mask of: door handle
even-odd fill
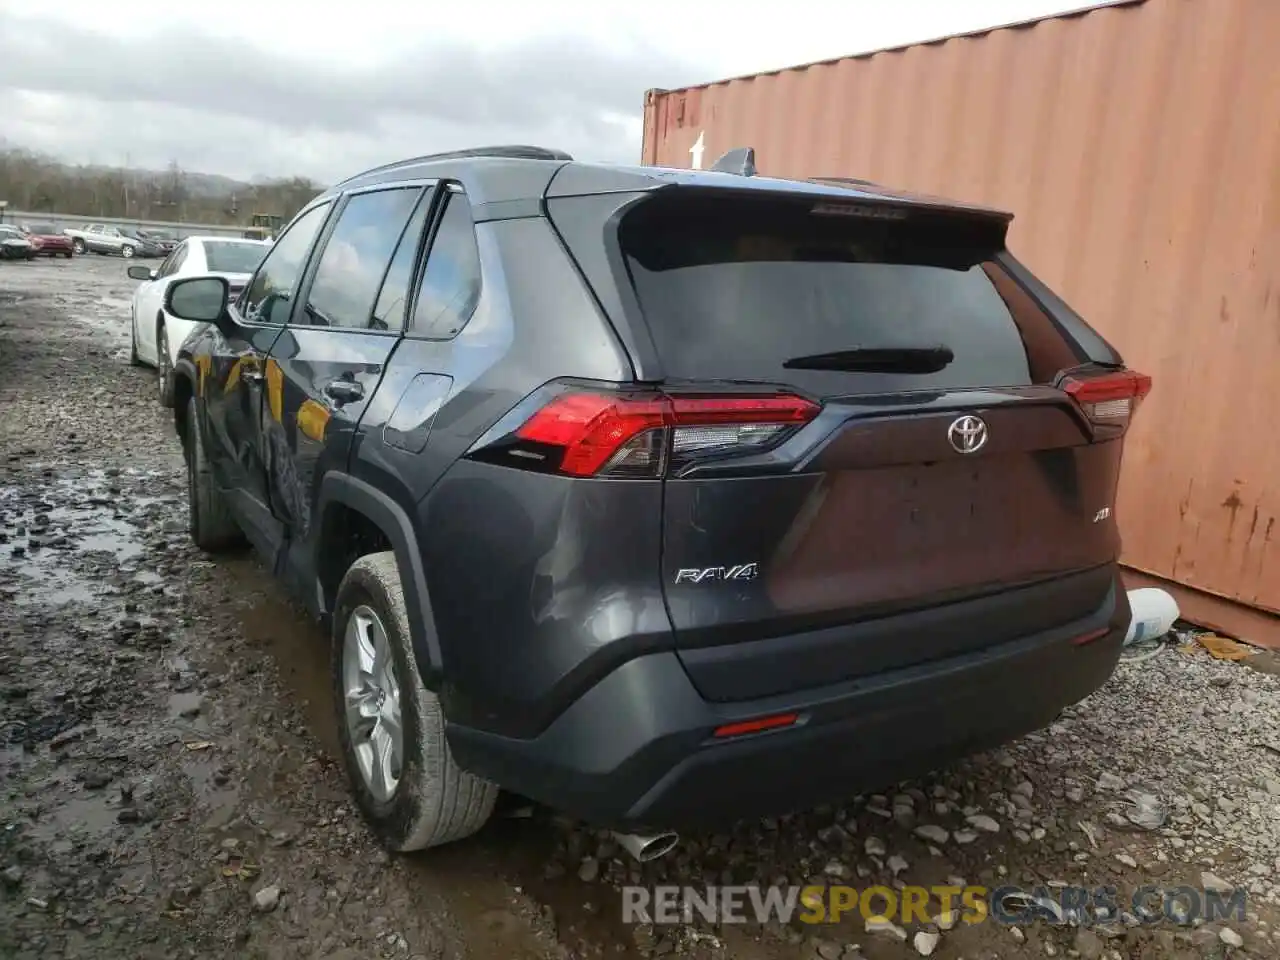
[[[324,388],[324,393],[337,403],[345,403],[361,399],[364,394],[363,386],[359,382],[352,380],[339,379],[329,382]]]

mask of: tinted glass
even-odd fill
[[[309,294],[304,315],[299,321],[317,325],[363,329],[369,328],[371,315],[384,275],[415,204],[422,191],[415,187],[359,194],[350,198],[324,248]]]
[[[329,204],[325,203],[311,209],[298,218],[270,250],[240,301],[240,308],[245,318],[253,322],[282,324],[287,320],[291,302],[312,244],[329,211]]]
[[[260,244],[242,243],[231,241],[205,241],[204,246],[207,267],[210,272],[231,273],[252,273],[262,261],[269,248]]]
[[[692,380],[725,379],[791,384],[822,394],[1025,385],[1047,379],[1076,359],[1045,315],[1005,301],[995,279],[1007,280],[992,259],[1002,246],[1002,229],[971,219],[925,215],[908,220],[816,213],[812,202],[701,198],[646,202],[624,220],[619,235],[640,305],[670,377]],[[803,369],[821,355],[871,349],[898,349],[909,361],[913,351],[941,348],[953,357],[938,369],[860,371]]]
[[[29,228],[31,233],[43,236],[53,236],[62,232],[49,224],[35,224]]]
[[[402,237],[385,278],[374,309],[371,324],[372,329],[389,330],[402,330],[404,325],[405,309],[416,263],[419,242],[431,206],[429,200],[425,199],[418,204]]]
[[[473,221],[466,198],[462,193],[451,193],[429,252],[414,311],[413,326],[414,332],[433,339],[446,339],[456,335],[470,318],[479,300],[481,285],[480,262]]]

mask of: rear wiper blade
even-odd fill
[[[816,354],[792,358],[784,362],[783,368],[851,372],[918,374],[929,374],[941,371],[954,360],[954,353],[950,348],[943,346],[927,347],[896,347],[860,348]]]

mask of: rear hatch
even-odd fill
[[[1096,362],[1001,265],[1008,218],[944,209],[676,188],[639,203],[622,219],[617,236],[633,293],[664,373],[662,388],[677,414],[669,420],[661,574],[679,651],[696,685],[712,700],[746,699],[811,687],[970,651],[1007,640],[1086,621],[1107,603],[1120,544],[1112,512],[1127,420],[1150,381]],[[760,396],[773,411],[753,409],[736,423],[732,408],[699,420],[698,405],[736,397],[744,410]]]

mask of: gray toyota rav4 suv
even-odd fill
[[[1128,620],[1114,502],[1125,434],[1151,384],[1005,248],[1009,214],[847,180],[792,181],[755,176],[750,151],[735,152],[709,172],[584,163],[553,150],[506,146],[416,158],[371,170],[328,189],[293,218],[246,287],[232,294],[221,277],[179,279],[165,296],[171,314],[200,322],[176,364],[176,423],[189,467],[191,536],[210,552],[248,540],[331,631],[333,681],[345,763],[362,813],[389,848],[407,850],[453,841],[481,828],[501,787],[617,831],[645,856],[668,846],[674,831],[810,807],[895,781],[1043,726],[1112,675]]]

